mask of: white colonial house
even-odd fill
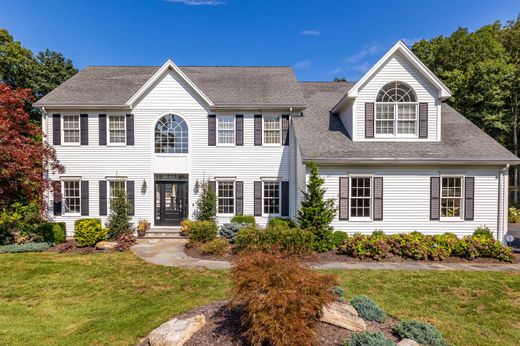
[[[46,141],[54,147],[67,172],[49,177],[61,187],[62,199],[50,197],[50,207],[55,220],[67,222],[67,235],[73,235],[75,219],[98,216],[105,223],[114,189],[118,186],[126,188],[134,222],[147,218],[155,229],[179,225],[182,219],[193,216],[201,182],[208,179],[217,193],[217,220],[226,224],[234,214],[252,214],[261,226],[274,216],[295,217],[309,173],[308,162],[316,162],[326,183],[326,197],[335,199],[338,210],[333,226],[337,230],[368,233],[379,228],[389,233],[419,231],[429,234],[448,232],[466,236],[482,225],[488,226],[500,240],[507,231],[508,167],[520,160],[445,103],[451,92],[402,42],[398,42],[356,83],[332,82],[298,82],[290,67],[256,67],[176,66],[170,59],[162,66],[94,66],[82,70],[36,103],[44,112],[43,127]]]

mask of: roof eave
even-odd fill
[[[284,110],[288,110],[292,109],[293,111],[298,110],[302,110],[306,108],[306,104],[215,104],[215,105],[208,107],[212,110]]]
[[[387,158],[388,159],[379,158],[372,159],[360,158],[313,158],[307,157],[302,159],[303,164],[313,162],[320,165],[331,165],[346,164],[359,165],[363,164],[374,165],[381,165],[379,164],[392,165],[509,165],[520,165],[520,159],[501,159],[497,160],[489,159],[413,159]]]
[[[43,109],[43,108],[48,109],[123,109],[127,110],[132,108],[126,104],[53,104],[39,103],[35,103],[32,107]]]

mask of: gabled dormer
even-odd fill
[[[411,51],[402,41],[398,41],[347,93],[333,109],[331,113],[338,113],[349,134],[354,141],[441,141],[441,103],[451,96],[451,92]]]

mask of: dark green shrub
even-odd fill
[[[372,236],[375,238],[381,239],[385,239],[386,237],[385,232],[384,234],[383,230],[375,230],[372,232]]]
[[[250,225],[255,225],[256,223],[255,217],[252,215],[236,215],[232,217],[231,222],[240,223],[244,223]]]
[[[375,302],[368,297],[364,295],[359,295],[352,298],[351,302],[352,306],[356,309],[359,315],[360,316],[370,321],[375,321],[380,323],[384,322],[386,318],[386,314],[384,310],[378,306]]]
[[[309,231],[296,228],[288,229],[284,226],[270,227],[266,229],[262,229],[256,226],[249,226],[240,230],[237,234],[235,245],[235,251],[270,251],[276,246],[281,253],[292,255],[303,255],[310,254],[313,249],[314,234]]]
[[[243,223],[231,222],[232,223],[227,223],[222,225],[219,229],[219,235],[227,240],[231,244],[235,243],[236,237],[237,234],[239,230],[248,226],[248,224],[247,223]]]
[[[413,320],[404,320],[394,327],[394,332],[401,338],[407,338],[412,339],[419,343],[423,345],[440,346],[448,346],[446,341],[438,330],[430,324]]]
[[[339,248],[337,253],[343,254],[354,257],[361,258],[371,258],[377,260],[385,258],[389,252],[389,247],[385,240],[376,238],[372,236],[363,235],[359,234],[355,234],[351,237],[347,238]]]
[[[216,238],[214,239],[209,241],[202,244],[200,248],[200,249],[203,254],[209,254],[220,255],[224,254],[228,251],[229,247],[229,244],[225,239],[221,238]]]
[[[291,219],[286,217],[276,217],[269,219],[269,221],[267,227],[278,227],[293,228],[297,227],[296,223]]]
[[[36,228],[42,221],[39,205],[35,203],[25,204],[16,202],[7,209],[1,211],[0,216],[0,244],[4,244],[30,242],[38,239],[38,237],[32,237]]]
[[[345,341],[345,346],[395,346],[396,343],[389,339],[385,337],[383,333],[379,331],[374,332],[353,333],[350,338],[346,343]]]
[[[195,216],[196,220],[201,221],[214,221],[216,213],[216,194],[213,188],[210,186],[208,181],[203,181],[200,185],[200,194],[198,199],[196,202],[197,210]]]
[[[494,238],[492,233],[488,226],[484,226],[486,225],[479,227],[474,231],[473,236],[474,237],[479,237],[488,239],[492,239]]]
[[[211,221],[190,221],[189,239],[191,243],[204,243],[212,240],[216,238],[217,234],[217,230],[218,228],[215,222]]]
[[[268,250],[270,246],[270,242],[266,240],[267,237],[265,231],[256,225],[250,225],[246,227],[241,229],[237,233],[234,250],[238,252],[245,251],[261,250],[260,251]]]
[[[343,287],[339,286],[338,286],[334,288],[334,293],[335,293],[337,297],[337,301],[339,302],[343,302],[345,301],[344,297],[345,291]]]
[[[51,244],[45,242],[41,242],[39,243],[32,243],[16,244],[6,245],[0,246],[0,253],[12,253],[33,252],[42,252],[46,251],[50,248]]]
[[[124,189],[119,188],[114,191],[114,197],[110,205],[110,213],[108,217],[106,225],[108,228],[108,239],[117,240],[121,234],[131,233],[131,226],[129,213],[132,206],[127,202],[126,193]]]
[[[107,229],[101,227],[101,220],[96,218],[85,218],[76,220],[75,225],[75,230],[74,239],[77,247],[94,246],[98,242],[106,239],[107,233]]]
[[[338,231],[334,231],[332,236],[333,236],[334,249],[340,247],[343,243],[348,237],[348,235],[346,232]]]
[[[63,222],[44,222],[35,229],[35,233],[42,237],[43,241],[50,243],[59,244],[65,242],[66,238],[66,224]]]

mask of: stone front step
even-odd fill
[[[187,237],[182,236],[180,233],[180,228],[152,228],[146,232],[145,236],[139,238],[146,239],[184,239]]]

